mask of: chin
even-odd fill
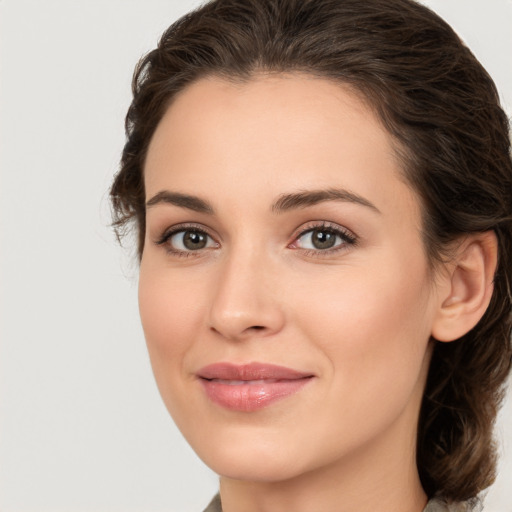
[[[230,428],[223,432],[216,432],[212,429],[206,439],[196,437],[187,439],[198,455],[209,468],[222,477],[238,480],[257,482],[277,482],[292,479],[321,465],[322,462],[316,454],[320,450],[315,450],[310,440],[300,439],[295,439],[291,431],[286,437],[272,429],[258,428],[242,428]],[[302,447],[307,445],[311,448],[309,452]]]
[[[202,459],[212,470],[220,476],[236,480],[271,483],[272,482],[280,482],[292,479],[296,477],[304,472],[296,461],[290,462],[294,458],[286,457],[282,460],[274,455],[273,457],[261,453],[246,453],[242,449],[243,454],[223,453],[212,454]]]

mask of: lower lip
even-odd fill
[[[207,395],[211,401],[223,407],[234,411],[251,412],[259,410],[296,393],[311,381],[311,377],[297,379],[273,381],[252,381],[227,383],[224,381],[201,379],[201,382],[205,390]]]

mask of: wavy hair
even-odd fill
[[[451,28],[431,10],[411,0],[213,0],[178,20],[163,34],[157,47],[138,63],[133,80],[133,99],[126,118],[127,141],[122,154],[121,167],[111,188],[114,225],[119,238],[132,222],[137,230],[139,258],[144,250],[145,225],[144,160],[153,133],[174,96],[197,79],[211,75],[244,82],[259,72],[302,72],[352,86],[368,102],[395,141],[405,177],[422,201],[423,241],[432,266],[444,257],[449,243],[467,234],[492,230],[497,234],[499,253],[492,300],[484,316],[475,328],[453,343],[436,342],[419,419],[417,451],[417,463],[422,484],[429,497],[438,496],[450,501],[470,500],[492,483],[495,475],[495,451],[492,434],[493,426],[511,364],[512,258],[512,169],[508,120],[500,105],[497,91],[492,79]]]

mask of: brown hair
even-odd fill
[[[423,201],[423,237],[431,263],[440,260],[448,243],[465,234],[494,230],[499,242],[499,258],[491,304],[479,324],[455,343],[436,343],[419,421],[417,459],[421,480],[427,494],[455,501],[473,498],[494,481],[495,453],[491,432],[511,366],[512,256],[512,171],[508,120],[500,106],[494,82],[452,29],[432,11],[411,0],[214,0],[178,20],[163,35],[157,47],[139,62],[133,80],[133,100],[126,118],[127,141],[122,155],[121,168],[111,188],[115,227],[119,237],[133,219],[138,232],[139,257],[143,254],[145,227],[144,159],[151,137],[173,97],[193,81],[211,74],[231,80],[248,80],[257,72],[304,72],[350,85],[364,96],[397,142],[405,176]]]

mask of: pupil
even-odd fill
[[[328,249],[334,246],[336,239],[336,235],[331,232],[323,230],[314,230],[312,238],[313,246],[318,249]]]
[[[204,248],[206,245],[206,237],[203,233],[192,231],[187,231],[184,236],[183,241],[184,244],[187,249],[196,250]]]

